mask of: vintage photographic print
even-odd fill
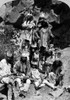
[[[0,100],[70,100],[70,0],[0,0]]]

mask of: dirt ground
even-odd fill
[[[22,97],[24,96],[21,97],[17,96],[15,100],[70,100],[70,93],[66,92],[62,92],[64,93],[60,96],[58,97],[54,97],[48,93],[50,93],[50,91],[53,91],[48,87],[46,86],[40,90],[38,91],[40,91],[40,95],[38,97],[35,93],[35,89],[34,91],[33,84],[30,88],[30,89],[26,95],[26,98]],[[7,100],[5,96],[4,95],[2,96],[2,94],[0,94],[0,100],[6,100]],[[2,97],[3,97],[3,99],[1,99]]]

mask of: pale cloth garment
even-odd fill
[[[7,63],[6,59],[2,59],[4,60],[1,60],[0,65],[0,77],[6,76],[7,75],[11,75],[11,65],[8,63]],[[10,79],[9,77],[4,77],[4,79],[3,77],[1,81],[7,83],[9,83]]]
[[[32,78],[34,79],[34,83],[37,88],[40,84],[41,82],[41,77],[39,76],[41,76],[39,71],[37,70],[39,69],[34,69],[36,68],[32,69],[34,68],[31,69]]]

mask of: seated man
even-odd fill
[[[60,59],[57,59],[53,62],[52,69],[53,67],[52,71],[56,74],[56,85],[55,83],[56,87],[58,85],[62,85],[63,74],[62,73],[62,68],[63,64],[61,60]]]
[[[8,83],[11,83],[12,85],[13,81],[11,77],[12,73],[13,61],[13,56],[11,52],[7,52],[6,58],[2,59],[0,63],[0,88],[1,88],[6,89],[5,94],[7,91],[7,94],[6,94],[8,99],[9,100],[11,100],[12,96],[12,89],[10,84]],[[8,88],[6,88],[7,85]],[[3,88],[3,87],[4,87],[5,88]],[[8,89],[9,90],[7,90],[7,89]]]
[[[36,89],[37,89],[41,82],[41,78],[40,73],[36,67],[36,65],[33,65],[33,69],[32,67],[31,72],[32,76],[31,76],[34,80],[34,84]]]
[[[61,62],[60,58],[59,59],[57,54],[56,58],[57,57],[55,61],[52,63],[52,67],[50,72],[48,74],[48,79],[49,77],[48,81],[46,80],[42,83],[44,83],[48,85],[52,88],[55,89],[57,87],[55,86],[62,85],[62,81],[63,75],[61,74],[62,70],[62,60]],[[60,54],[58,55],[60,56]]]
[[[22,55],[20,58],[20,60],[15,63],[13,70],[15,74],[17,74],[17,78],[15,80],[18,84],[20,89],[20,91],[25,91],[26,92],[28,91],[31,82],[30,81],[29,78],[25,78],[27,74],[29,68],[28,68],[29,66],[27,66],[27,58]],[[22,81],[24,81],[23,83]],[[18,77],[18,76],[20,76]],[[25,78],[25,79],[24,78]],[[24,84],[23,84],[24,83]]]
[[[2,59],[0,63],[0,78],[2,78],[1,81],[3,83],[7,83],[7,85],[10,81],[10,78],[7,76],[12,74],[11,73],[12,69],[11,71],[12,67],[12,61],[13,61],[12,57],[12,53],[11,52],[7,52],[6,59]]]
[[[32,65],[30,73],[30,77],[33,79],[33,83],[36,91],[36,94],[39,95],[40,94],[38,90],[41,83],[42,82],[41,75],[38,69],[38,62],[37,64],[35,60],[35,64],[34,62],[31,62]]]

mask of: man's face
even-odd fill
[[[42,32],[45,33],[47,30],[47,28],[42,28]]]
[[[32,48],[32,52],[35,52],[35,50],[36,49]]]
[[[10,63],[11,61],[11,57],[7,57],[7,62]]]
[[[22,63],[26,63],[27,57],[22,57],[21,61]]]

